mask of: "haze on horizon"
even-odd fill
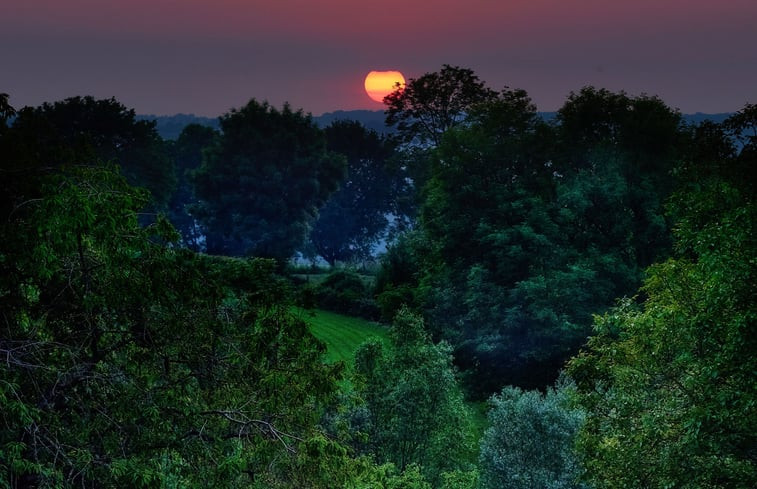
[[[753,0],[638,0],[634,1],[484,0],[420,0],[416,1],[384,0],[379,8],[367,9],[364,4],[350,0],[281,0],[276,2],[240,0],[113,0],[109,2],[94,0],[17,0],[0,4],[0,92],[10,93],[10,102],[17,108],[76,95],[115,98],[140,113],[171,114],[180,112],[215,117],[254,98],[279,106],[286,101],[315,115],[334,110],[379,109],[383,106],[367,98],[362,81],[370,70],[398,70],[412,79],[447,64],[471,68],[495,90],[507,86],[526,89],[541,111],[559,109],[570,91],[590,85],[637,94],[659,95],[666,103],[685,112],[731,112],[755,101],[757,82],[757,3]]]

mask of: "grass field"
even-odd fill
[[[321,310],[314,310],[311,315],[311,311],[301,311],[302,318],[310,324],[313,335],[327,344],[326,361],[331,362],[344,361],[346,365],[351,365],[354,354],[360,344],[369,338],[374,337],[386,341],[389,328],[360,318],[351,317]]]

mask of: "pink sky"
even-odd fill
[[[182,112],[215,117],[254,98],[280,106],[284,101],[317,115],[332,110],[381,109],[363,90],[363,77],[371,70],[397,69],[412,78],[440,68],[444,63],[471,68],[494,89],[507,86],[527,89],[541,111],[557,110],[570,91],[589,85],[659,95],[669,104],[685,112],[723,112],[739,110],[746,102],[757,103],[757,0],[432,0],[370,2],[358,0],[12,0],[0,3],[0,92],[10,93],[12,106],[34,105],[75,95],[113,96],[139,113],[171,114]]]

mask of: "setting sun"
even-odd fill
[[[370,98],[377,102],[382,102],[385,97],[396,89],[396,84],[399,83],[402,88],[405,84],[405,80],[402,74],[398,71],[372,71],[366,76],[364,84],[366,92]]]

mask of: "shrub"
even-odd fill
[[[315,292],[318,307],[343,314],[361,317],[376,321],[379,317],[379,310],[371,296],[369,289],[357,273],[346,270],[339,270],[331,273],[319,284]]]

